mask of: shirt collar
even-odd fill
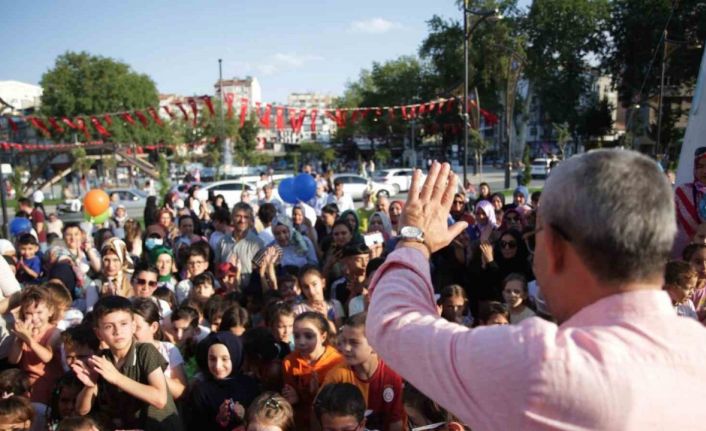
[[[639,290],[611,295],[586,306],[561,325],[562,328],[596,325],[600,326],[624,322],[633,322],[652,318],[658,316],[662,317],[675,315],[668,293],[660,290],[652,289],[650,290]]]

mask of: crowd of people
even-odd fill
[[[246,193],[230,208],[222,196],[207,196],[194,185],[183,198],[176,191],[148,198],[142,223],[128,217],[117,203],[110,219],[100,226],[44,218],[30,200],[21,200],[17,216],[31,219],[32,228],[0,243],[0,313],[0,427],[40,430],[138,429],[151,430],[462,430],[471,424],[442,407],[442,401],[394,370],[368,342],[367,311],[372,301],[369,290],[378,270],[392,265],[389,258],[406,238],[402,232],[406,203],[368,192],[357,209],[341,185],[311,171],[317,182],[317,194],[311,201],[290,205],[278,199],[265,174],[254,197]],[[441,221],[447,226],[464,226],[449,243],[431,251],[427,260],[409,260],[428,272],[436,315],[461,328],[497,325],[518,325],[535,317],[555,322],[534,277],[533,262],[540,194],[519,186],[509,198],[482,182],[475,197],[453,192]],[[697,226],[681,260],[668,263],[664,286],[677,314],[700,320],[706,319],[706,234]]]

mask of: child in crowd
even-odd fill
[[[144,343],[150,343],[154,345],[167,363],[167,367],[164,371],[168,388],[174,399],[179,399],[187,387],[187,382],[183,364],[184,360],[178,348],[172,343],[165,341],[161,341],[162,333],[160,326],[160,315],[159,310],[152,298],[135,298],[133,302],[134,323],[136,328],[135,333],[135,338],[137,342]]]
[[[39,250],[39,244],[36,238],[31,234],[26,233],[21,235],[20,235],[17,241],[17,246],[20,256],[17,266],[17,274],[16,276],[19,282],[24,283],[36,283],[42,272],[41,258],[36,254]]]
[[[157,288],[153,293],[154,297],[167,303],[170,310],[171,311],[175,310],[178,306],[174,292],[167,287],[163,286]]]
[[[31,395],[31,389],[29,377],[24,371],[16,368],[12,368],[0,372],[0,399],[4,399],[10,397],[15,396],[29,399]],[[42,404],[32,403],[32,407],[34,410],[34,418],[32,430],[44,431],[45,427],[45,422],[46,406]],[[0,424],[0,430],[5,430],[4,426]]]
[[[35,414],[32,406],[27,398],[19,396],[11,395],[0,400],[0,430],[6,430],[10,431],[21,430],[28,430],[31,428]]]
[[[257,381],[252,378],[241,373],[242,357],[243,353],[242,344],[239,338],[231,333],[225,332],[211,333],[198,347],[197,360],[199,367],[206,379],[193,387],[189,395],[189,399],[185,406],[185,421],[188,430],[212,431],[231,430],[244,424],[245,418],[245,410],[257,396],[259,391]]]
[[[186,259],[186,276],[188,277],[181,281],[176,285],[175,292],[177,303],[180,304],[188,297],[193,287],[193,283],[192,280],[197,276],[207,271],[209,264],[209,257],[207,252],[202,247],[194,246],[190,246],[188,249]]]
[[[358,387],[364,396],[369,413],[366,418],[366,424],[369,428],[384,431],[396,430],[401,431],[404,427],[404,411],[402,399],[403,383],[402,378],[393,371],[382,361],[369,344],[365,333],[366,313],[360,313],[347,319],[342,329],[339,339],[338,348],[345,359],[345,363],[329,372],[323,382],[323,386],[332,383],[350,383]]]
[[[14,332],[15,339],[11,346],[8,358],[10,363],[16,364],[28,374],[32,388],[31,401],[37,403],[48,405],[57,380],[62,376],[61,357],[59,350],[60,332],[52,322],[55,315],[55,308],[51,294],[46,288],[35,286],[24,290],[21,294],[19,319],[15,321]]]
[[[55,431],[100,431],[98,424],[94,420],[89,417],[83,416],[76,416],[72,417],[67,417],[61,421]]]
[[[80,392],[83,388],[83,385],[73,372],[69,372],[64,375],[57,383],[56,389],[53,393],[46,415],[48,428],[52,430],[56,429],[62,420],[77,415],[76,408],[76,400]]]
[[[69,371],[73,365],[79,361],[84,363],[84,365],[88,365],[88,359],[98,352],[100,342],[96,336],[94,330],[90,325],[84,322],[84,324],[69,328],[61,334],[61,347],[63,351],[63,367],[65,371]]]
[[[223,313],[219,327],[219,331],[229,331],[237,336],[242,336],[248,326],[248,314],[246,310],[238,304],[234,304],[226,309]]]
[[[441,316],[448,321],[469,327],[473,324],[473,319],[469,313],[468,300],[465,291],[462,286],[455,284],[446,286],[442,289],[437,303],[441,308]]]
[[[358,387],[349,383],[335,383],[324,386],[317,396],[314,402],[314,410],[315,416],[324,431],[333,430],[353,430],[357,431],[366,429],[366,419],[365,415],[366,409],[365,400],[363,395]]]
[[[132,305],[127,298],[116,296],[105,296],[96,303],[93,311],[96,334],[109,348],[90,358],[87,366],[80,362],[75,363],[72,368],[84,386],[77,398],[77,414],[87,415],[95,405],[105,417],[110,419],[113,427],[119,429],[170,430],[182,430],[182,424],[172,397],[168,389],[163,370],[168,364],[153,345],[149,343],[138,343],[134,341],[135,325],[133,318]]]
[[[479,313],[477,321],[474,322],[475,326],[504,325],[510,324],[510,315],[506,306],[507,305],[494,301],[479,303]]]
[[[337,327],[341,324],[345,315],[341,303],[335,299],[328,301],[325,300],[324,290],[326,285],[326,280],[318,269],[313,266],[307,266],[302,269],[300,277],[300,283],[305,300],[292,308],[296,316],[308,311],[318,312],[327,317]]]
[[[369,296],[367,286],[369,286],[377,270],[384,262],[384,258],[376,258],[370,259],[366,267],[365,274],[365,287],[361,293],[351,299],[348,306],[349,316],[353,316],[359,313],[366,312],[369,304]]]
[[[702,322],[706,320],[706,243],[695,243],[687,246],[684,250],[682,256],[684,261],[688,262],[697,275],[697,284],[691,298],[697,312],[698,320]]]
[[[174,276],[176,269],[176,267],[172,250],[168,247],[164,245],[154,247],[150,252],[150,262],[158,269],[158,287],[166,287],[173,291],[174,291],[177,284],[177,280]]]
[[[523,320],[532,317],[536,315],[533,310],[528,307],[528,299],[529,293],[526,279],[523,275],[516,273],[511,273],[503,280],[502,287],[502,294],[505,301],[509,308],[510,318],[510,323],[515,324],[519,323]]]
[[[274,392],[266,392],[257,397],[251,404],[246,413],[247,431],[295,431],[293,408],[282,396]]]
[[[215,287],[216,283],[213,275],[208,271],[191,278],[192,286],[189,296],[189,298],[198,302],[203,305],[211,297],[215,294]]]
[[[51,296],[54,307],[54,314],[51,323],[57,325],[58,330],[64,330],[71,326],[77,325],[81,323],[84,317],[81,311],[72,307],[72,298],[70,292],[62,283],[55,281],[47,281],[41,286],[48,290]]]
[[[292,350],[294,346],[293,329],[295,314],[290,305],[281,300],[272,302],[266,307],[265,314],[265,321],[266,325],[273,334],[279,346],[280,353],[279,358],[284,359]]]
[[[322,314],[315,312],[305,312],[295,317],[294,330],[295,350],[284,359],[283,364],[284,386],[281,394],[295,408],[295,420],[297,430],[305,431],[310,429],[312,403],[322,381],[324,381],[328,372],[343,363],[343,358],[330,343],[330,330],[328,321]]]
[[[216,268],[216,274],[221,286],[217,293],[223,295],[233,292],[240,292],[241,290],[239,285],[240,275],[240,267],[232,264],[231,262],[223,262]]]
[[[199,325],[199,314],[197,310],[192,307],[184,305],[173,311],[169,318],[164,321],[170,324],[162,326],[167,340],[176,345],[177,345],[184,359],[185,368],[187,379],[193,378],[197,371],[197,365],[195,360],[196,348],[197,344],[205,338],[210,332],[208,329]]]
[[[677,315],[691,318],[698,319],[694,304],[690,298],[695,289],[697,281],[697,274],[689,263],[681,261],[671,261],[667,263],[665,270],[665,280],[664,289],[669,295]]]
[[[223,314],[231,303],[220,296],[215,295],[208,298],[208,299],[203,306],[205,321],[209,324],[207,325],[211,332],[217,332],[221,322]]]

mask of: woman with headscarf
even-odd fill
[[[502,233],[512,229],[522,232],[524,231],[525,221],[523,216],[515,209],[509,209],[503,213],[502,221],[499,229]]]
[[[146,201],[146,203],[143,214],[144,225],[148,226],[157,222],[157,215],[158,211],[157,202],[157,196],[149,196]]]
[[[389,215],[392,227],[393,236],[397,235],[402,226],[400,226],[400,219],[402,211],[404,207],[404,201],[399,200],[395,200],[390,203],[389,211]]]
[[[134,271],[134,265],[125,243],[119,239],[114,237],[107,240],[103,245],[101,249],[102,267],[99,277],[91,282],[86,289],[86,311],[91,311],[94,305],[102,296],[115,295],[126,297],[130,297],[132,292],[132,287],[130,281],[131,276]]]
[[[377,211],[370,215],[368,222],[368,228],[367,233],[380,232],[383,236],[384,240],[387,241],[391,238],[392,234],[392,226],[388,215],[384,212],[380,211]]]
[[[515,209],[524,217],[533,210],[529,204],[530,198],[529,191],[527,187],[523,186],[518,186],[513,193],[513,203],[507,206],[504,210],[511,209]]]
[[[256,380],[240,372],[243,360],[243,351],[241,339],[229,331],[220,331],[209,335],[197,345],[196,360],[204,380],[194,386],[184,407],[186,429],[205,431],[214,431],[231,430],[243,425],[245,417],[245,411],[250,404],[259,394],[259,388]]]
[[[476,223],[469,227],[469,234],[471,241],[492,242],[497,228],[497,224],[494,206],[489,202],[484,200],[476,203],[475,216]]]
[[[680,258],[683,250],[691,241],[696,233],[698,226],[706,221],[706,147],[700,147],[695,150],[693,169],[693,181],[688,183],[678,185],[675,191],[675,202],[677,217],[677,233],[673,248],[673,258]]]
[[[282,267],[290,266],[301,267],[307,265],[318,265],[318,260],[315,248],[310,239],[303,235],[292,226],[291,220],[285,217],[277,217],[273,222],[273,232],[275,239],[275,244],[281,248],[282,254],[279,263]]]

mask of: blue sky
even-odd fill
[[[284,101],[290,92],[313,91],[337,95],[342,92],[347,81],[356,79],[361,69],[370,67],[373,61],[383,61],[416,52],[426,33],[426,21],[435,14],[445,17],[460,16],[455,0],[336,0],[265,1],[243,0],[219,1],[191,1],[129,0],[116,2],[67,1],[5,2],[0,17],[0,80],[15,80],[37,84],[44,72],[53,66],[56,57],[67,50],[84,51],[123,60],[136,71],[147,74],[155,81],[160,92],[186,95],[211,93],[218,76],[218,58],[223,58],[223,78],[249,75],[256,76],[261,83],[264,101]],[[520,4],[526,5],[531,0],[521,0]]]

